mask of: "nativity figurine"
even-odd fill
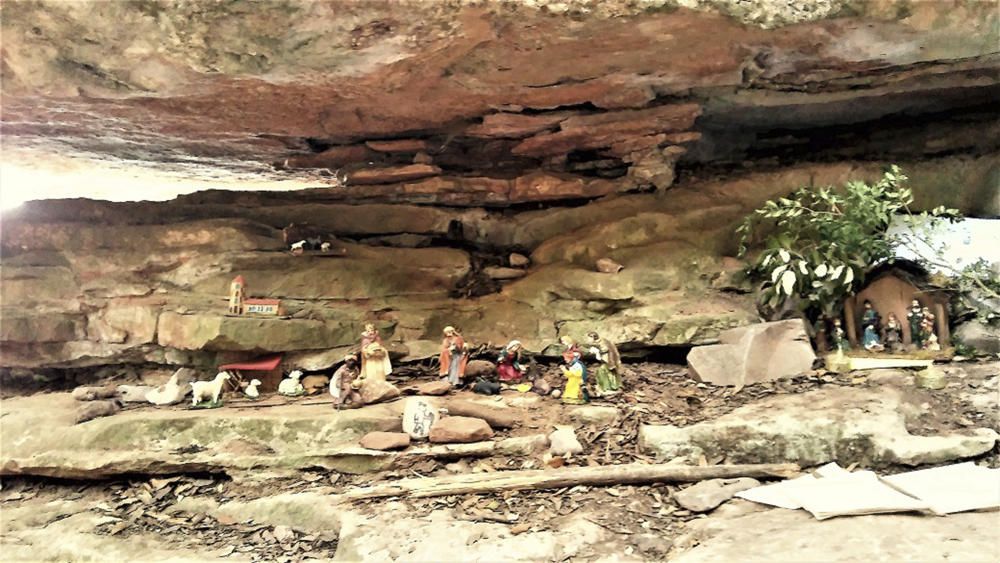
[[[889,313],[884,328],[884,343],[886,349],[890,352],[898,352],[902,351],[903,344],[902,337],[902,327],[898,319],[894,313]]]
[[[873,307],[871,301],[866,300],[864,303],[864,311],[862,315],[862,320],[863,334],[862,343],[865,350],[870,351],[882,351],[884,348],[879,337],[879,333],[880,317],[878,313]]]
[[[257,379],[252,379],[244,390],[244,395],[248,398],[253,400],[257,400],[260,395],[259,391],[258,386],[261,385],[261,381]]]
[[[834,328],[833,332],[834,346],[837,352],[841,354],[849,350],[850,350],[850,344],[845,331],[842,326],[841,320],[839,318],[834,320]]]
[[[295,370],[288,374],[288,378],[284,379],[279,383],[278,390],[279,394],[287,396],[302,396],[305,392],[304,388],[300,381],[303,374],[301,370]]]
[[[562,402],[568,404],[585,404],[589,402],[589,396],[586,386],[586,369],[581,359],[581,355],[577,352],[573,356],[562,369],[563,374],[566,379],[566,384],[561,394]]]
[[[598,363],[595,373],[595,383],[597,395],[603,397],[611,396],[617,394],[621,388],[621,359],[617,348],[613,342],[606,338],[601,338],[599,334],[591,331],[588,335],[591,346],[589,350],[594,356]]]
[[[378,356],[382,365],[375,369],[372,373],[382,372],[382,379],[392,371],[391,364],[387,350],[383,347],[381,336],[373,323],[367,323],[361,336],[360,349],[360,368],[362,376],[366,374],[367,361],[373,354]],[[371,346],[377,343],[377,347]]]
[[[921,334],[922,348],[930,350],[940,350],[940,346],[935,331],[935,316],[926,306],[922,310],[923,317],[921,321]]]
[[[924,318],[923,310],[920,305],[918,299],[913,299],[910,308],[907,313],[907,319],[910,331],[911,342],[914,349],[919,349],[923,348],[923,341],[922,326]]]
[[[560,342],[564,348],[562,353],[562,357],[565,363],[570,363],[573,359],[574,356],[580,354],[580,349],[574,339],[569,336],[561,336]]]
[[[522,346],[520,341],[516,340],[512,340],[503,349],[498,359],[498,363],[497,372],[501,383],[516,383],[520,381],[527,371],[526,367],[521,365]]]
[[[446,326],[443,331],[444,336],[441,347],[439,374],[445,377],[453,387],[458,387],[463,383],[468,357],[465,343],[460,333],[454,327]]]
[[[353,385],[352,385],[360,374],[358,367],[358,361],[355,355],[351,354],[344,357],[343,363],[334,373],[331,379],[329,390],[334,402],[333,401],[334,408],[338,410],[348,407],[360,406],[362,401],[360,395]]]
[[[230,375],[225,372],[219,372],[212,381],[198,381],[192,383],[192,408],[216,408],[222,406],[222,394],[225,383],[230,379]]]

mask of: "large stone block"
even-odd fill
[[[753,325],[727,330],[720,334],[720,344],[693,348],[687,358],[691,374],[697,380],[718,385],[742,387],[747,384],[795,376],[810,369],[816,358],[802,319],[787,320]]]

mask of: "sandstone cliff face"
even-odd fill
[[[953,205],[975,215],[1000,215],[997,97],[997,14],[988,3],[656,1],[644,3],[570,1],[560,2],[277,2],[264,4],[36,2],[3,5],[3,119],[5,152],[21,165],[45,167],[50,157],[84,159],[117,171],[151,167],[194,182],[293,182],[313,189],[292,192],[202,191],[162,203],[114,203],[85,200],[38,201],[3,215],[2,367],[21,369],[136,363],[209,365],[224,355],[282,350],[318,369],[330,364],[370,320],[381,324],[401,356],[423,357],[435,350],[441,327],[455,323],[475,344],[520,338],[539,351],[560,337],[598,328],[628,350],[709,341],[723,328],[756,320],[751,296],[735,280],[733,229],[740,218],[763,201],[798,187],[874,177],[885,163],[898,162],[908,171],[920,206]],[[290,320],[225,317],[227,283],[236,274],[245,275],[254,296],[279,297],[288,305]],[[291,256],[280,229],[293,223],[339,238],[346,253],[337,257]],[[523,278],[489,279],[515,250],[532,258]],[[596,273],[593,262],[606,256],[626,266],[619,274]],[[99,188],[81,184],[74,195],[91,196]]]

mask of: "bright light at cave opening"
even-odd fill
[[[320,187],[323,183],[302,179],[276,180],[237,176],[205,178],[197,176],[205,173],[206,169],[194,170],[188,175],[137,166],[114,168],[104,164],[81,159],[55,158],[42,165],[36,165],[37,157],[30,160],[30,164],[23,164],[5,154],[0,166],[0,212],[12,210],[28,201],[44,199],[73,198],[84,198],[113,201],[167,201],[180,195],[211,189],[243,191],[284,191]]]

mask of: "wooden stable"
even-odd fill
[[[845,329],[852,347],[859,347],[861,321],[864,310],[864,301],[871,301],[873,307],[880,315],[883,327],[890,312],[894,313],[901,325],[903,345],[909,346],[912,342],[909,324],[906,316],[912,300],[916,299],[922,307],[927,307],[935,317],[935,330],[942,348],[950,347],[949,311],[950,293],[930,283],[928,272],[914,262],[899,260],[891,264],[885,264],[874,269],[867,275],[867,281],[862,290],[846,299],[844,305]]]
[[[234,389],[240,388],[241,384],[255,378],[261,381],[260,392],[271,392],[276,391],[280,382],[283,378],[283,373],[279,366],[283,355],[277,354],[249,361],[222,364],[218,366],[219,371],[228,371],[236,376],[230,383]]]

